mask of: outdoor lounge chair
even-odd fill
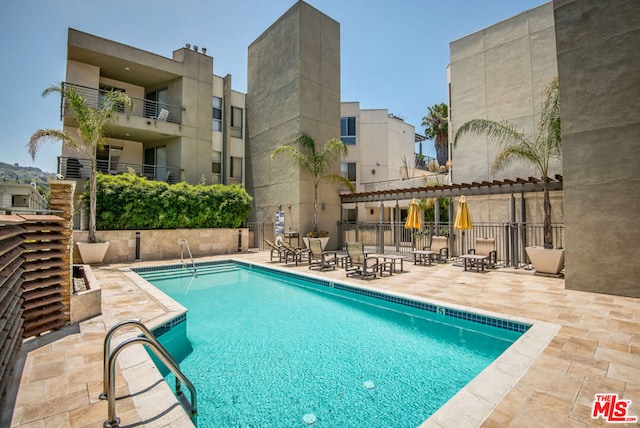
[[[159,113],[156,120],[166,122],[169,114],[169,111],[166,109],[162,108]]]
[[[316,268],[320,270],[335,269],[337,265],[337,253],[334,251],[323,251],[322,248],[321,242],[319,239],[311,238],[308,241],[309,245],[310,255],[309,263],[310,261],[309,269]]]
[[[364,248],[362,242],[347,242],[347,256],[345,267],[348,276],[358,276],[363,279],[375,278],[379,270],[379,261],[378,257],[372,256],[367,256],[364,252]]]
[[[422,249],[427,250],[434,251],[433,258],[446,263],[448,256],[448,238],[445,236],[433,236],[431,241],[431,245]]]
[[[472,267],[476,266],[476,271],[480,266],[484,271],[484,266],[494,268],[497,261],[497,253],[495,245],[495,238],[476,238],[476,243],[475,248],[470,249],[467,254],[461,256],[465,261],[465,270],[468,264]]]
[[[488,266],[493,268],[497,262],[497,253],[494,238],[476,238],[476,245],[474,249],[470,249],[469,252],[471,254],[484,255],[488,256],[487,263]]]
[[[300,263],[302,263],[304,259],[310,260],[310,253],[309,249],[304,248],[294,247],[287,242],[283,240],[280,245],[286,250],[285,257],[285,264],[288,264],[289,258],[290,256],[292,261],[294,261],[296,266]]]
[[[279,256],[278,257],[278,262],[282,262],[286,255],[287,250],[283,247],[277,245],[272,241],[268,240],[264,240],[265,244],[269,247],[270,251],[270,261],[273,261],[275,255]]]

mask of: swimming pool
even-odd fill
[[[200,266],[198,276],[165,268],[164,272],[137,270],[139,274],[189,309],[188,322],[179,323],[159,337],[181,361],[181,368],[196,385],[200,397],[198,426],[304,426],[304,421],[316,421],[316,426],[418,426],[513,343],[529,326],[525,324],[485,316],[321,279],[313,280],[240,263],[228,264],[211,264],[216,273],[204,273],[206,267]],[[183,339],[185,324],[188,343]],[[303,419],[311,414],[314,419]]]

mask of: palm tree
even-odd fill
[[[77,92],[74,88],[60,84],[51,86],[43,91],[42,97],[55,93],[60,94],[70,108],[80,136],[80,140],[75,139],[64,131],[49,129],[40,129],[32,135],[27,146],[29,152],[34,160],[42,143],[48,141],[60,141],[67,146],[85,153],[90,158],[90,183],[89,196],[90,204],[88,242],[96,243],[96,178],[97,172],[96,165],[97,151],[103,148],[106,128],[114,119],[113,113],[120,111],[125,107],[129,112],[133,107],[133,102],[124,92],[110,91],[104,95],[96,106],[91,105],[89,100]]]
[[[341,155],[348,153],[348,148],[340,139],[333,139],[329,141],[318,151],[315,141],[307,134],[302,133],[297,136],[295,140],[289,144],[277,146],[271,154],[271,160],[279,155],[283,155],[312,177],[314,188],[314,204],[313,233],[318,233],[317,224],[318,188],[321,181],[326,180],[346,185],[352,193],[355,188],[349,179],[339,174],[334,174],[328,172],[335,162],[340,160]]]
[[[425,136],[430,139],[435,138],[434,143],[438,165],[441,166],[445,166],[448,159],[448,106],[444,103],[439,103],[428,108],[428,115],[424,116],[422,120],[422,126],[425,127]]]
[[[551,81],[547,87],[536,134],[531,138],[519,131],[512,125],[506,122],[498,122],[482,119],[473,119],[463,124],[456,133],[454,141],[454,147],[464,134],[471,133],[484,136],[502,146],[502,150],[497,155],[492,166],[492,173],[499,171],[514,161],[519,160],[532,164],[542,177],[543,185],[544,221],[544,248],[553,248],[553,239],[551,221],[551,208],[549,194],[549,162],[551,158],[561,159],[561,124],[559,106],[559,83],[557,77]]]

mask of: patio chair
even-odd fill
[[[159,113],[157,119],[159,121],[161,121],[166,122],[168,118],[169,112],[167,109],[162,108]]]
[[[309,269],[316,268],[320,270],[335,269],[337,265],[337,253],[334,251],[323,251],[320,239],[310,238],[308,241],[309,245],[310,255],[309,263],[310,261]]]
[[[477,269],[477,263],[482,263],[483,270],[485,265],[494,269],[497,262],[497,253],[494,238],[476,238],[476,243],[475,248],[469,249],[467,255],[485,256],[485,259],[470,259],[466,261],[472,266],[476,266]],[[462,255],[463,259],[466,255]]]
[[[448,238],[445,236],[433,236],[432,238],[431,245],[422,249],[424,250],[428,250],[436,252],[435,253],[433,258],[446,263],[448,256]]]
[[[265,244],[269,247],[270,251],[270,261],[273,261],[274,255],[278,255],[278,261],[281,262],[285,256],[287,250],[283,247],[277,245],[272,241],[268,240],[264,240]]]
[[[346,244],[348,258],[347,256],[345,267],[347,276],[358,276],[362,279],[366,279],[375,278],[380,268],[379,260],[378,257],[372,256],[367,256],[364,252],[364,248],[362,242],[347,242]]]
[[[280,245],[286,250],[285,257],[285,264],[288,264],[289,256],[294,261],[296,266],[300,263],[302,263],[304,259],[310,260],[310,253],[309,249],[304,248],[294,247],[289,243],[283,240]]]

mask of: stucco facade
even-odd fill
[[[284,157],[269,158],[275,147],[292,142],[299,133],[309,134],[319,147],[331,139],[340,137],[340,27],[337,22],[300,0],[293,6],[248,47],[248,87],[247,100],[249,142],[247,146],[247,187],[254,197],[255,210],[251,219],[260,222],[273,222],[276,210],[285,211],[285,231],[298,231],[304,234],[312,229],[314,192],[310,177]],[[325,229],[335,236],[340,215],[340,204],[337,185],[323,181],[319,190],[319,229]],[[332,172],[339,173],[339,163]]]
[[[640,85],[640,2],[633,0],[606,2],[594,0],[555,0],[554,4],[562,119],[566,235],[568,243],[566,251],[566,288],[636,297],[640,297],[640,266],[634,256],[640,253],[640,230],[636,224],[640,207]]]
[[[546,87],[551,80],[558,75],[556,55],[553,7],[550,2],[450,43],[450,63],[448,72],[450,87],[450,142],[454,141],[455,134],[460,125],[471,119],[485,119],[508,122],[529,135],[534,135],[537,125]],[[490,171],[499,147],[485,138],[468,134],[452,150],[452,182],[456,183],[499,179],[506,177],[526,177],[536,175],[534,167],[517,162],[494,177]],[[557,161],[551,168],[551,174],[561,173],[562,165]]]
[[[453,143],[456,132],[462,124],[472,119],[486,119],[510,123],[529,136],[535,135],[546,86],[558,74],[553,7],[552,3],[547,3],[503,21],[450,43],[450,63],[448,70],[450,108],[449,121],[449,141]],[[501,147],[483,136],[466,134],[455,147],[451,144],[450,152],[453,165],[451,172],[451,183],[465,183],[533,177],[541,178],[533,166],[520,162],[515,162],[494,175],[490,169]],[[510,195],[472,196],[467,201],[475,222],[508,222],[512,214],[510,210]],[[517,200],[514,217],[518,222],[541,223],[544,215],[542,193],[530,193],[516,196]],[[551,192],[552,222],[561,224],[564,220],[563,192]],[[562,174],[562,161],[552,160],[549,175]],[[558,241],[555,246],[564,245]]]
[[[232,183],[243,184],[245,95],[231,89],[231,76],[221,77],[213,74],[213,58],[206,54],[206,49],[188,45],[173,52],[172,59],[72,29],[68,30],[67,68],[65,86],[74,88],[93,103],[97,103],[102,95],[109,90],[123,91],[134,100],[134,110],[117,113],[115,123],[108,131],[105,150],[99,154],[99,169],[104,172],[115,174],[131,168],[151,179],[171,182],[184,181],[194,184],[204,179],[206,183]],[[89,166],[85,154],[63,147],[59,173],[68,178],[82,180],[89,176]],[[220,120],[217,125],[212,117],[214,96],[220,100]],[[67,113],[64,117],[64,129],[74,136],[75,130],[71,116]],[[233,123],[233,108],[239,111],[239,123]],[[236,157],[236,169],[231,167]],[[82,191],[83,187],[81,182],[78,191]]]

